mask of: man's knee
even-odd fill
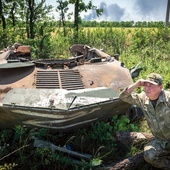
[[[156,154],[155,149],[151,146],[145,146],[144,151],[144,157],[145,161],[147,161],[149,163],[155,162],[156,158]]]
[[[163,146],[164,146],[164,145],[163,141],[155,140],[153,140],[144,147],[144,159],[150,164],[155,167],[160,168],[166,169],[168,167],[169,169],[170,164],[170,160],[168,159],[167,158],[167,153]]]

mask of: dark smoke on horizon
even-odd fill
[[[122,16],[124,15],[125,10],[126,9],[122,8],[116,4],[112,4],[108,5],[104,2],[101,2],[99,6],[99,8],[103,9],[103,11],[102,15],[98,18],[95,10],[92,10],[90,14],[84,16],[83,20],[95,20],[97,19],[111,21],[120,21]]]
[[[102,21],[100,20],[111,21],[118,21],[129,20],[133,20],[133,16],[138,15],[143,20],[147,20],[156,21],[164,20],[166,12],[166,10],[167,0],[135,0],[134,6],[133,7],[133,11],[128,11],[124,8],[120,7],[117,3],[111,4],[106,4],[105,2],[101,2],[99,6],[99,8],[102,8],[103,10],[103,14],[100,16],[99,17],[97,16],[95,11],[94,10],[92,11],[88,14],[84,16],[83,20],[97,20]],[[127,20],[126,17],[126,16],[128,16]]]
[[[138,14],[143,16],[143,17],[155,15],[159,15],[160,12],[161,14],[161,12],[165,14],[166,12],[166,10],[167,0],[136,0],[135,5],[134,7]]]

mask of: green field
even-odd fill
[[[50,169],[55,170],[71,169],[84,170],[95,169],[100,165],[106,165],[112,162],[115,162],[134,155],[142,151],[144,143],[132,144],[125,146],[116,141],[115,134],[118,131],[127,131],[150,132],[144,119],[132,123],[126,116],[122,115],[120,118],[116,116],[109,120],[95,123],[90,127],[78,130],[68,134],[50,134],[47,129],[36,130],[36,129],[29,130],[25,127],[17,126],[13,129],[0,131],[0,169]],[[44,58],[51,58],[55,59],[60,58],[66,58],[70,57],[69,47],[75,43],[88,45],[95,48],[102,49],[107,53],[111,55],[115,54],[119,54],[119,60],[123,62],[128,69],[140,63],[139,67],[143,68],[138,78],[144,77],[152,72],[156,72],[162,75],[164,79],[164,88],[169,90],[170,86],[170,28],[115,28],[111,27],[105,28],[95,27],[97,28],[80,28],[77,43],[74,39],[74,31],[70,28],[66,28],[66,35],[63,37],[63,30],[61,29],[54,28],[49,32],[45,30],[45,34],[36,36],[35,39],[25,39],[22,31],[15,30],[9,33],[6,44],[11,45],[16,42],[23,44],[30,45],[33,59]],[[57,145],[62,146],[66,145],[71,148],[71,150],[92,155],[92,159],[88,161],[80,159],[78,163],[67,155],[60,152],[53,152],[48,148],[42,149],[33,147],[33,139],[34,137],[52,142]],[[149,170],[151,167],[146,163],[141,166],[141,170]],[[0,47],[3,47],[2,42]]]

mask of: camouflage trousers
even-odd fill
[[[166,170],[170,170],[170,141],[166,141],[158,139],[154,139],[154,140],[148,143],[144,148],[144,158],[148,163],[157,168],[160,168]]]

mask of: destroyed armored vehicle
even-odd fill
[[[30,47],[20,45],[4,52],[0,53],[0,129],[13,127],[18,124],[23,124],[29,127],[42,127],[58,132],[71,130],[88,125],[95,121],[107,119],[116,114],[122,114],[126,112],[130,106],[130,105],[119,100],[119,92],[124,88],[133,82],[130,71],[119,61],[113,56],[107,54],[101,50],[87,46],[87,45],[76,44],[70,47],[70,51],[74,56],[68,59],[46,60],[31,60]]]

